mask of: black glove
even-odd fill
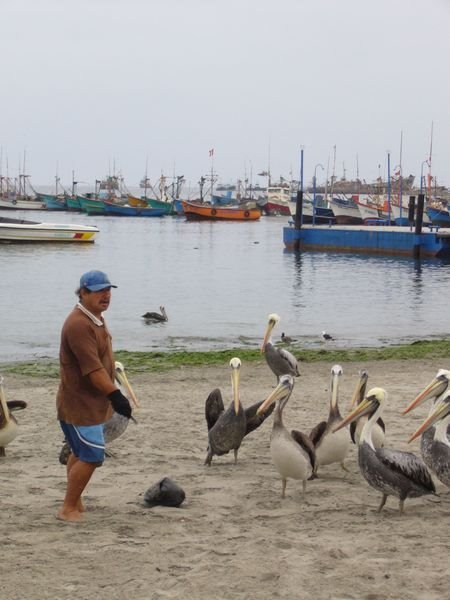
[[[119,414],[128,418],[131,418],[132,413],[132,409],[130,404],[127,398],[122,393],[119,389],[116,389],[107,396],[110,401],[115,412]]]

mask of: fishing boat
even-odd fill
[[[261,212],[259,208],[235,207],[225,207],[213,206],[209,204],[204,204],[185,201],[182,201],[183,210],[185,215],[188,220],[200,219],[217,220],[237,220],[241,221],[258,220],[261,216]]]
[[[291,215],[290,203],[291,199],[291,186],[286,182],[282,181],[281,183],[267,186],[267,200],[263,205],[263,210],[267,215],[276,216],[282,215],[287,216]]]
[[[442,205],[441,208],[429,206],[427,209],[427,214],[432,224],[437,226],[444,227],[450,227],[450,214],[448,208]]]
[[[82,211],[87,213],[89,215],[106,215],[104,201],[96,198],[95,194],[88,193],[82,196],[77,196],[80,206]]]
[[[93,242],[96,235],[99,231],[98,227],[73,224],[52,223],[38,222],[4,217],[0,217],[0,242],[6,243],[19,242]]]
[[[165,207],[160,208],[144,207],[125,205],[120,205],[113,202],[103,201],[105,214],[110,216],[133,217],[161,217],[167,214]]]

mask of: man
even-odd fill
[[[130,419],[132,410],[129,401],[121,392],[114,381],[114,359],[110,334],[102,315],[108,308],[111,300],[111,288],[116,288],[104,272],[93,270],[82,275],[79,287],[76,291],[79,301],[67,318],[62,328],[60,350],[60,383],[57,395],[57,416],[71,450],[67,465],[67,488],[63,506],[57,514],[57,518],[68,521],[80,521],[84,509],[81,496],[96,468],[103,463],[105,447],[103,433],[103,424],[113,415],[113,410]]]

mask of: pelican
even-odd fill
[[[448,388],[450,380],[450,370],[440,369],[434,378],[425,388],[407,407],[403,412],[403,415],[407,414],[428,399],[433,399],[433,403],[430,410],[429,415],[433,413],[435,403],[437,403],[440,396],[442,396]],[[426,465],[433,470],[434,461],[432,455],[431,448],[435,434],[434,426],[430,426],[422,434],[420,442],[420,448],[422,457]],[[447,430],[447,434],[450,434],[450,424]]]
[[[310,437],[315,448],[316,456],[315,468],[312,476],[316,477],[319,466],[328,465],[334,463],[339,462],[344,470],[347,470],[344,464],[345,459],[350,447],[350,439],[347,431],[343,430],[337,433],[334,432],[334,428],[342,419],[338,406],[338,399],[339,379],[343,372],[341,365],[334,365],[331,370],[330,399],[330,404],[328,420],[321,422],[312,429],[310,433]]]
[[[218,455],[227,454],[230,450],[234,451],[235,465],[237,462],[238,451],[246,432],[247,424],[244,410],[240,401],[239,388],[241,362],[239,358],[235,357],[230,360],[232,389],[232,402],[226,411],[224,410],[220,390],[213,390],[206,400],[205,408],[205,412],[208,428],[208,436],[209,442],[206,459],[204,464],[210,466],[214,455]]]
[[[362,431],[358,446],[358,460],[361,473],[369,485],[382,493],[382,499],[377,512],[381,511],[389,495],[393,495],[399,498],[399,506],[402,515],[406,498],[411,497],[418,497],[428,494],[435,494],[435,487],[431,477],[424,463],[412,453],[381,448],[375,448],[372,439],[372,430],[383,410],[387,399],[387,392],[381,388],[372,388],[367,394],[365,398],[335,429],[335,432],[362,415],[366,414],[370,416]]]
[[[221,391],[217,388],[210,393],[205,404],[205,414],[208,430],[209,446],[204,465],[210,466],[213,455],[227,454],[230,450],[234,450],[234,461],[236,465],[238,451],[244,437],[259,427],[272,412],[273,407],[262,415],[257,412],[264,401],[257,402],[244,410],[239,397],[239,388],[241,361],[237,358],[232,358],[230,362],[231,372],[231,381],[233,401],[226,411],[223,403]]]
[[[142,316],[146,321],[150,321],[159,322],[167,321],[168,319],[164,306],[160,306],[160,308],[161,314],[157,312],[147,312],[143,315]]]
[[[288,478],[302,480],[303,495],[306,491],[306,482],[311,476],[314,470],[315,462],[315,453],[314,446],[308,436],[297,430],[288,431],[283,423],[282,413],[291,395],[295,381],[292,375],[287,374],[281,376],[275,389],[257,410],[258,414],[263,414],[276,401],[276,406],[270,442],[272,460],[282,479],[282,493],[280,497],[284,497]]]
[[[123,434],[127,427],[129,422],[128,418],[115,412],[114,412],[110,419],[104,423],[104,436],[105,444],[109,444]],[[141,406],[129,382],[125,372],[124,366],[120,361],[115,361],[115,378],[122,390],[137,409]],[[66,464],[71,451],[66,441],[65,440],[60,452],[59,458],[60,464]],[[134,416],[130,418],[135,422]]]
[[[9,443],[15,439],[18,434],[19,430],[17,422],[12,412],[26,408],[27,403],[23,401],[7,401],[6,398],[3,385],[4,381],[3,377],[0,375],[0,457],[4,457],[6,455],[5,448]]]
[[[450,423],[450,391],[447,391],[440,400],[435,404],[431,413],[411,437],[409,441],[410,442],[430,429],[434,429],[433,438],[429,446],[429,455],[430,467],[441,482],[450,488],[450,444],[447,433],[447,428]],[[438,423],[435,428],[434,423]]]
[[[273,313],[268,316],[268,321],[261,349],[261,353],[264,353],[268,365],[277,378],[277,382],[281,375],[288,374],[295,376],[299,376],[298,363],[296,358],[289,352],[282,348],[277,348],[272,344],[271,332],[280,320],[280,318],[277,314]]]
[[[366,392],[368,377],[367,371],[364,370],[360,371],[360,378],[356,386],[352,399],[350,409],[352,409],[363,401]],[[385,440],[385,424],[381,417],[380,417],[375,424],[372,433],[372,438],[375,448],[383,447]],[[358,444],[361,434],[363,428],[368,419],[367,415],[363,415],[357,420],[353,421],[350,425],[350,435],[354,444]]]

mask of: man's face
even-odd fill
[[[100,317],[102,312],[106,311],[109,306],[111,298],[111,288],[106,288],[96,292],[90,292],[86,290],[82,289],[81,292],[81,301],[83,306],[93,314],[98,317]]]

